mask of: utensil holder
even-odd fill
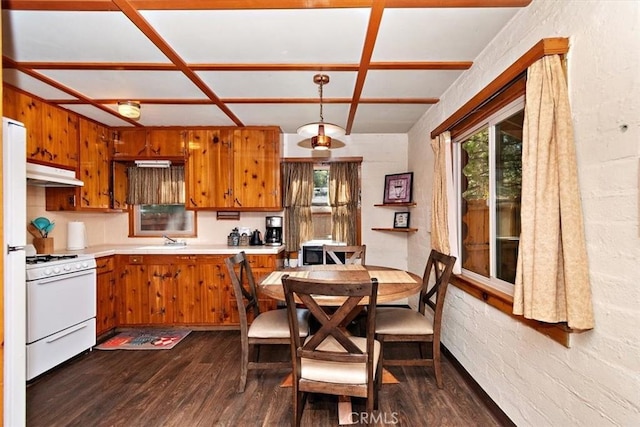
[[[36,250],[37,254],[52,254],[54,246],[54,238],[39,238],[33,237],[33,244]]]

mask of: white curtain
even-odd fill
[[[577,329],[592,329],[594,324],[584,231],[572,124],[566,83],[559,55],[545,56],[528,69],[523,139],[522,168],[522,194],[521,231],[515,287],[513,312],[528,318],[550,323],[567,322],[569,327]]]
[[[459,255],[457,225],[457,198],[454,185],[453,171],[451,134],[447,131],[439,135],[430,142],[434,153],[434,163],[432,199],[431,208],[431,248],[443,253],[457,257],[453,272],[455,274],[461,274],[461,264]]]

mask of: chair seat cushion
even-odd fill
[[[376,308],[376,334],[399,335],[429,335],[433,334],[433,318],[430,310],[424,315],[415,310],[404,308],[394,308],[388,307],[386,308]]]
[[[365,363],[348,363],[324,361],[301,358],[301,378],[304,379],[331,383],[348,384],[367,384],[367,372]],[[341,352],[346,352],[344,349],[333,337],[329,336],[316,348],[319,350]],[[380,352],[380,342],[376,340],[374,346],[373,372],[375,378]],[[366,338],[356,337],[351,337],[355,344],[364,352],[366,351]]]
[[[286,338],[290,337],[288,318],[286,309],[279,309],[261,313],[258,317],[254,319],[249,328],[248,333],[248,337],[253,338]],[[306,309],[297,309],[299,328],[299,333],[300,337],[306,337],[309,333],[309,311]]]

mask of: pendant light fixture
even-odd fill
[[[132,119],[139,119],[141,114],[141,107],[139,102],[135,101],[118,101],[118,113],[125,117]]]
[[[305,137],[311,137],[311,145],[314,150],[328,150],[331,146],[332,136],[340,136],[345,134],[345,130],[340,126],[330,123],[325,123],[323,116],[323,86],[329,83],[330,79],[328,75],[320,74],[315,74],[312,81],[319,86],[320,106],[320,121],[306,124],[297,129],[298,134]]]

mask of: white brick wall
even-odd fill
[[[445,310],[444,343],[509,417],[519,426],[611,425],[640,426],[640,256],[638,182],[640,139],[640,1],[545,1],[536,0],[518,14],[475,61],[473,65],[409,133],[409,167],[416,171],[428,165],[417,177],[426,187],[430,186],[432,154],[429,143],[430,132],[538,41],[547,37],[570,37],[569,85],[577,152],[596,324],[594,331],[573,335],[569,350],[452,286]],[[409,253],[428,254],[429,235],[422,229],[409,240]],[[421,273],[424,261],[411,259],[409,269]],[[417,200],[419,206],[429,206],[429,195],[424,192]],[[625,124],[629,127],[624,133],[620,127]]]

